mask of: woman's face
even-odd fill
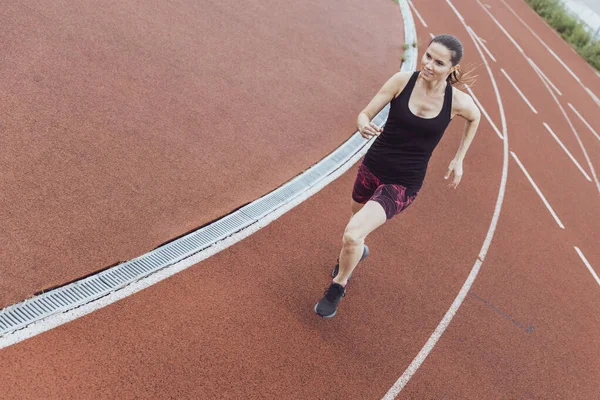
[[[426,81],[434,81],[445,80],[454,69],[451,61],[452,51],[440,43],[431,43],[425,52],[421,60],[422,66],[422,73],[420,74]]]

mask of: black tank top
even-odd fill
[[[376,139],[365,156],[363,163],[385,184],[399,184],[408,188],[416,193],[422,186],[429,160],[434,150],[451,120],[452,100],[452,86],[448,83],[445,90],[443,106],[440,113],[436,117],[429,119],[416,116],[409,109],[408,103],[420,71],[415,71],[398,97],[391,100],[389,115],[382,133]]]

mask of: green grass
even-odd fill
[[[565,9],[560,0],[526,0],[526,2],[560,34],[587,62],[595,68],[600,71],[600,41],[593,41],[590,34],[586,31],[582,23],[568,13]]]

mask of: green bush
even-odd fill
[[[596,41],[591,43],[584,47],[580,53],[590,64],[600,71],[600,41]]]
[[[534,10],[545,19],[547,20],[561,8],[561,5],[558,0],[526,0]]]
[[[562,37],[576,49],[576,51],[598,70],[600,70],[600,41],[591,41],[591,35],[587,32],[582,23],[566,11],[560,0],[526,0],[527,3],[559,33]]]
[[[573,45],[574,45],[576,49],[582,49],[586,46],[591,42],[591,35],[580,25],[576,25],[573,31],[570,36],[565,39]]]
[[[561,35],[565,39],[569,37],[577,25],[577,21],[569,15],[562,13],[557,12],[550,16],[548,21]]]

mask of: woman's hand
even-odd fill
[[[379,135],[383,130],[383,128],[381,128],[376,125],[372,122],[370,122],[370,123],[363,126],[359,131],[362,137],[366,139],[369,139],[374,136],[379,136]]]
[[[447,172],[444,178],[444,179],[448,179],[451,175],[453,171],[454,173],[454,178],[452,182],[448,186],[455,189],[460,182],[462,177],[463,171],[463,169],[462,160],[456,161],[458,160],[453,159],[450,164]]]

